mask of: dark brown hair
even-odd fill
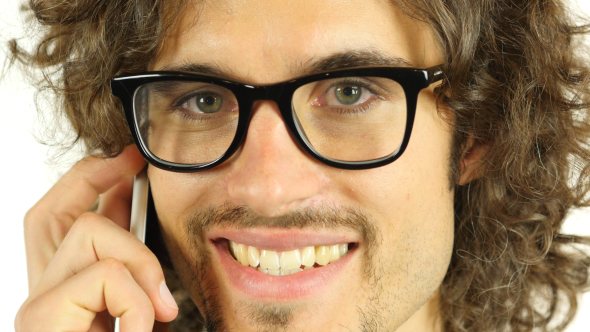
[[[395,2],[408,14],[430,25],[446,58],[446,81],[438,91],[439,102],[453,111],[455,135],[452,159],[456,181],[464,148],[469,141],[488,150],[480,166],[480,177],[466,185],[455,187],[455,240],[452,260],[441,288],[441,310],[446,331],[563,331],[577,310],[577,295],[588,288],[590,257],[585,252],[590,239],[559,233],[565,218],[572,207],[588,207],[590,151],[589,147],[590,69],[588,62],[580,57],[583,48],[580,37],[588,32],[588,26],[576,26],[561,0],[413,0]],[[42,29],[42,37],[33,52],[24,52],[14,40],[11,45],[12,56],[28,67],[41,69],[46,75],[38,84],[40,89],[53,89],[60,101],[58,110],[67,116],[77,136],[90,149],[113,157],[132,141],[119,105],[109,92],[109,79],[122,73],[145,71],[158,49],[180,7],[179,1],[146,0],[128,1],[77,0],[31,0],[28,11],[34,14]]]

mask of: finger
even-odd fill
[[[121,182],[116,185],[103,194],[101,196],[97,213],[102,215],[109,219],[124,229],[129,230],[131,207],[133,188],[133,179],[129,179]]]
[[[42,331],[88,331],[91,326],[98,332],[111,332],[106,329],[108,323],[93,323],[97,313],[107,309],[110,315],[120,318],[120,332],[140,331],[151,332],[154,320],[154,311],[149,299],[133,278],[125,266],[117,260],[112,258],[107,258],[89,267],[23,306],[17,315],[17,332]]]
[[[100,158],[92,156],[84,159],[78,163],[63,176],[37,204],[40,210],[50,211],[54,218],[74,221],[93,204],[101,193],[105,192],[123,180],[131,178],[145,167],[145,161],[134,144],[126,148],[122,154],[114,158]]]
[[[31,294],[32,297],[40,295],[102,259],[114,258],[123,263],[139,285],[149,297],[156,312],[156,320],[167,322],[175,318],[178,313],[178,308],[165,285],[161,287],[165,279],[160,263],[154,254],[139,240],[134,236],[103,216],[93,213],[85,213],[76,221],[48,266],[40,282]]]
[[[94,157],[85,158],[64,175],[25,216],[25,241],[27,257],[27,265],[30,290],[34,288],[50,260],[77,217],[88,209],[96,200],[99,194],[104,192],[124,179],[130,178],[144,167],[145,161],[135,146],[128,146],[121,155],[115,158],[105,159]]]

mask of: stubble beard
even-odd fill
[[[207,332],[231,331],[223,315],[223,307],[216,291],[218,287],[216,283],[207,272],[211,270],[211,256],[205,245],[204,233],[214,227],[230,227],[236,229],[247,229],[253,227],[269,227],[289,229],[334,229],[343,227],[354,230],[361,236],[363,247],[363,273],[366,281],[363,286],[363,307],[356,305],[359,319],[358,328],[363,332],[383,331],[384,323],[382,313],[387,312],[379,298],[382,291],[381,278],[383,271],[377,271],[373,260],[377,251],[379,233],[374,223],[370,221],[366,214],[351,208],[307,208],[300,211],[295,211],[283,216],[271,218],[261,217],[247,208],[228,204],[219,206],[212,207],[196,212],[185,224],[187,236],[183,240],[190,249],[191,258],[183,256],[183,271],[180,275],[185,288],[191,292],[191,296],[201,308],[201,313],[205,320],[205,327]],[[305,308],[300,305],[280,304],[239,303],[240,315],[250,320],[244,323],[249,324],[258,331],[288,331],[298,313]]]

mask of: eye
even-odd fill
[[[319,82],[314,89],[319,93],[311,93],[317,96],[311,103],[312,106],[321,107],[351,107],[369,104],[374,100],[379,97],[370,83],[353,81],[346,82],[332,82],[327,80]]]
[[[362,88],[359,86],[351,84],[338,84],[334,89],[334,93],[336,97],[342,104],[347,105],[351,105],[357,102],[361,99],[362,93]]]
[[[347,112],[356,111],[361,107],[368,106],[378,99],[382,99],[389,95],[386,87],[382,87],[382,82],[377,78],[355,77],[349,77],[342,79],[332,79],[319,81],[315,83],[313,87],[310,85],[312,91],[310,92],[311,106],[322,107],[336,108]]]
[[[206,92],[204,93],[200,93],[191,98],[183,103],[181,107],[191,112],[205,114],[215,113],[221,110],[224,103],[223,97],[221,95],[211,92]]]

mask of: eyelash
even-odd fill
[[[213,120],[217,115],[204,115],[190,114],[186,112],[177,109],[176,109],[171,110],[174,112],[179,112],[180,116],[185,120],[192,122],[205,122]]]
[[[169,109],[170,112],[179,112],[183,119],[196,122],[197,121],[201,122],[213,120],[219,114],[190,114],[187,112],[180,110],[183,104],[200,94],[207,93],[215,93],[212,91],[200,91],[198,92],[192,92],[187,95],[180,97]],[[339,81],[332,83],[322,94],[322,95],[327,93],[338,85],[343,84],[353,84],[365,89],[376,97],[376,99],[383,100],[383,97],[378,94],[374,89],[374,85],[362,80],[348,79],[347,80]],[[369,104],[354,108],[341,107],[339,108],[332,106],[333,107],[328,106],[330,110],[339,114],[340,115],[353,115],[362,114],[370,110],[371,106],[377,101],[373,99]]]
[[[178,101],[174,102],[172,106],[169,109],[170,112],[179,112],[183,119],[190,121],[197,122],[197,121],[202,122],[209,121],[220,115],[216,113],[212,114],[199,114],[195,113],[191,114],[181,110],[183,104],[187,102],[191,99],[201,94],[206,93],[216,93],[212,91],[198,91],[200,92],[193,91],[187,95],[179,97]]]
[[[344,108],[334,109],[332,110],[336,112],[340,115],[356,115],[366,113],[371,107],[371,106],[374,102],[373,100],[372,102],[368,104],[358,108],[351,109],[349,108]]]
[[[381,100],[384,98],[376,92],[374,88],[374,84],[370,84],[363,80],[354,79],[350,79],[335,82],[326,89],[320,96],[327,93],[338,85],[345,84],[351,84],[356,85],[366,90],[370,93],[374,95],[377,99]],[[361,114],[367,112],[371,107],[371,105],[377,100],[373,100],[368,104],[361,107],[353,108],[338,108],[330,107],[331,110],[341,115],[350,115]]]

